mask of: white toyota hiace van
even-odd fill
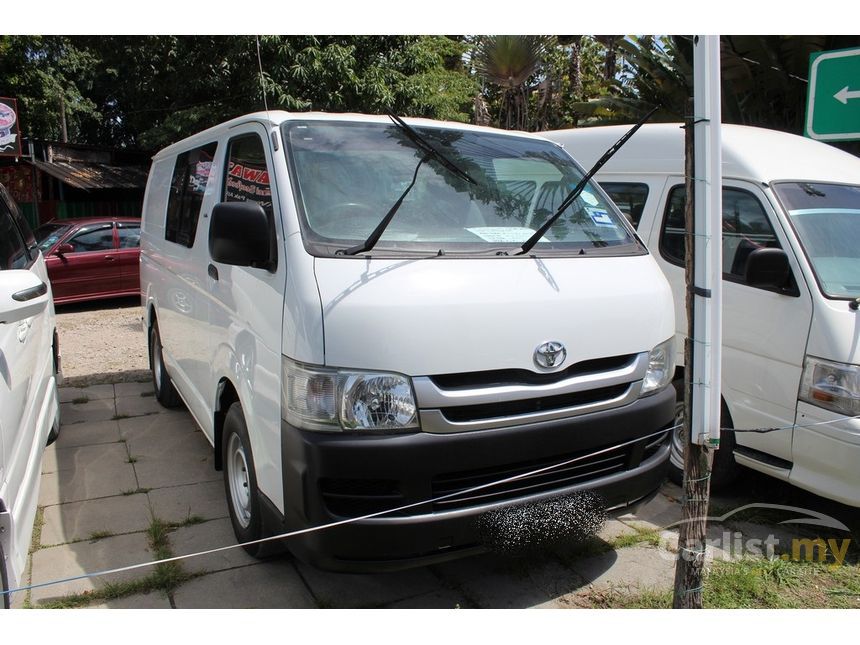
[[[717,454],[714,483],[730,479],[737,463],[761,471],[815,493],[854,506],[860,506],[860,418],[860,391],[860,317],[856,305],[860,292],[860,159],[828,145],[786,133],[726,124],[722,127],[723,189],[723,360],[722,365],[723,425],[742,429],[787,428],[767,433],[727,433]],[[685,335],[683,130],[676,124],[646,125],[597,175],[598,181],[634,223],[668,279],[674,293],[678,340]],[[603,146],[617,139],[625,128],[613,126],[543,133],[586,164],[602,155]],[[672,452],[672,472],[677,478],[682,461],[682,445],[677,435]],[[682,343],[677,342],[678,364],[683,364]]]
[[[481,550],[477,521],[487,511],[585,490],[597,491],[609,509],[631,507],[653,493],[666,475],[669,432],[675,413],[672,293],[655,262],[602,190],[591,184],[528,254],[515,254],[585,173],[560,147],[537,136],[450,123],[373,116],[269,112],[239,118],[174,144],[154,157],[144,200],[141,253],[143,315],[158,399],[167,406],[184,402],[215,449],[237,538],[241,542],[414,504],[413,508],[291,538],[286,545],[298,556],[323,568],[365,570],[414,566]],[[457,496],[453,494],[578,457],[580,462]]]

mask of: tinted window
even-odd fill
[[[765,212],[759,200],[749,192],[733,188],[723,188],[722,197],[723,275],[741,281],[745,278],[746,261],[751,252],[759,248],[779,248],[779,244]],[[677,186],[672,189],[667,205],[660,241],[661,254],[669,261],[683,266],[685,252],[684,229],[685,191],[684,186]]]
[[[68,232],[71,226],[66,224],[49,223],[41,226],[36,230],[35,235],[36,240],[39,247],[43,252],[47,252],[51,248]]]
[[[19,230],[13,222],[10,213],[0,198],[0,270],[25,268],[29,262],[28,254]]]
[[[140,246],[140,223],[118,223],[119,248],[134,248]]]
[[[114,248],[112,224],[96,224],[81,227],[78,233],[72,236],[66,243],[71,244],[74,248],[74,252],[108,251]]]
[[[224,201],[243,201],[250,200],[258,202],[271,219],[273,212],[269,173],[261,139],[255,134],[234,139],[230,142],[228,154],[227,176],[224,186]]]
[[[609,182],[600,182],[601,186],[611,198],[634,227],[638,227],[647,198],[649,190],[647,184],[637,183]]]
[[[169,194],[165,227],[165,239],[189,247],[193,246],[198,219],[217,144],[213,143],[178,155]]]

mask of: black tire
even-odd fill
[[[235,402],[230,407],[226,415],[222,435],[222,468],[226,497],[231,521],[237,541],[242,544],[263,538],[260,503],[252,451],[242,408],[240,402]],[[264,550],[264,544],[259,543],[242,547],[253,557],[262,557]]]
[[[156,397],[160,404],[167,408],[177,408],[183,404],[182,400],[175,389],[168,374],[164,363],[160,338],[157,322],[154,320],[150,328],[149,341],[150,363],[153,379],[153,384]]]
[[[721,427],[720,448],[714,452],[710,486],[710,491],[717,492],[725,488],[738,479],[742,472],[741,468],[734,459],[735,437],[733,432],[724,430],[733,426],[724,400],[721,404],[721,416],[720,421]],[[683,485],[683,428],[677,427],[672,432],[670,451],[669,479],[679,485]],[[673,382],[678,397],[674,425],[678,427],[683,421],[683,379],[679,379]]]
[[[7,574],[5,554],[0,543],[0,589],[4,592],[9,590],[8,574]],[[2,593],[2,608],[7,609],[11,608],[11,595],[6,593]]]
[[[57,407],[51,430],[47,439],[46,445],[52,445],[59,437],[61,426],[61,407],[59,401],[59,397],[57,381],[58,374],[57,355],[56,351],[53,351],[54,360],[53,361],[53,372],[55,380],[55,384],[54,389],[57,402]]]

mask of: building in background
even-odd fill
[[[150,163],[150,154],[145,152],[51,141],[24,140],[21,157],[0,156],[0,181],[5,185],[32,226],[36,226],[55,218],[95,217],[108,216],[139,217]]]

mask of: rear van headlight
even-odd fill
[[[302,365],[282,356],[282,417],[290,424],[303,429],[318,431],[394,431],[419,428],[418,417],[411,379],[403,375],[392,373],[333,369]]]
[[[650,394],[658,391],[669,385],[673,381],[675,366],[674,337],[656,346],[650,353],[648,367],[642,383],[640,395]]]
[[[849,416],[855,416],[860,415],[860,366],[856,365],[835,362],[807,356],[805,362],[799,396],[801,400],[826,409]]]

